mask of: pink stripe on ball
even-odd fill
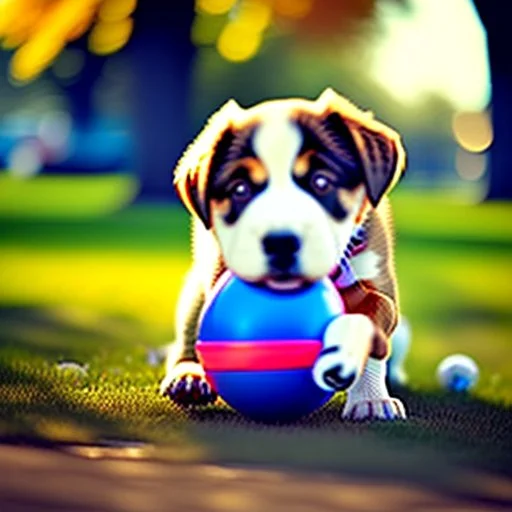
[[[199,340],[196,344],[196,349],[201,363],[207,371],[263,371],[311,368],[315,362],[323,346],[320,340],[275,340],[253,341],[203,341]]]

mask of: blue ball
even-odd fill
[[[297,291],[275,291],[249,283],[227,273],[216,288],[212,297],[205,306],[200,321],[197,350],[200,359],[206,371],[207,377],[223,399],[232,407],[248,418],[269,423],[294,421],[314,411],[327,402],[334,395],[319,388],[313,380],[312,367],[323,347],[323,334],[328,324],[345,310],[340,295],[328,277]]]

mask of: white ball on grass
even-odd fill
[[[437,377],[439,382],[445,389],[453,391],[462,392],[469,390],[475,386],[479,377],[479,370],[477,365],[473,359],[468,356],[461,354],[455,354],[447,357],[441,361],[437,369]]]

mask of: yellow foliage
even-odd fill
[[[272,18],[272,10],[270,6],[267,2],[259,0],[245,0],[240,6],[236,19],[236,22],[242,24],[247,31],[258,31],[260,32],[266,29],[270,23]]]
[[[123,20],[131,15],[135,9],[137,2],[136,0],[104,0],[101,5],[98,14],[100,20],[107,22],[111,22]]]
[[[216,15],[225,14],[231,10],[234,6],[236,4],[236,0],[196,0],[196,6],[198,10],[212,15]]]
[[[260,32],[248,30],[247,26],[242,23],[233,22],[226,25],[221,33],[217,43],[217,49],[220,55],[227,60],[234,62],[239,62],[246,61],[255,56],[261,44],[262,37]]]
[[[130,17],[121,20],[109,22],[103,21],[98,22],[92,30],[89,37],[89,49],[94,53],[101,55],[105,55],[113,53],[117,51],[125,45],[129,39],[133,29],[133,21]]]
[[[93,26],[89,39],[89,47],[98,54],[108,54],[119,50],[126,44],[132,32],[133,22],[130,17],[136,6],[137,0],[0,0],[0,42],[3,48],[16,49],[10,64],[11,76],[16,80],[23,83],[34,79],[51,64],[68,42],[80,37]]]
[[[216,44],[217,51],[225,59],[232,62],[241,62],[249,60],[257,54],[261,46],[266,31],[275,18],[279,17],[294,20],[298,20],[305,17],[313,7],[314,0],[240,0],[236,2],[232,0],[196,0],[197,15],[192,28],[192,41],[198,45],[211,43]],[[224,19],[224,24],[217,38],[215,30],[211,30],[217,23],[218,18]]]
[[[38,36],[32,38],[19,49],[14,55],[11,61],[10,70],[12,77],[19,82],[26,82],[31,80],[38,76],[55,58],[60,52],[64,46],[64,42],[62,39],[49,37],[45,34],[38,34]]]

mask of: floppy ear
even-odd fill
[[[219,154],[225,153],[229,147],[234,136],[232,126],[242,109],[235,100],[231,99],[212,115],[196,138],[188,147],[179,161],[174,172],[174,186],[179,197],[190,213],[199,217],[208,230],[211,226],[211,222],[208,201],[208,179],[211,171]]]
[[[405,169],[406,159],[405,150],[398,133],[389,127],[376,120],[371,112],[363,111],[328,87],[317,100],[328,115],[338,114],[342,119],[349,132],[357,150],[362,165],[364,181],[368,198],[372,206],[376,207],[383,196],[395,186]]]

